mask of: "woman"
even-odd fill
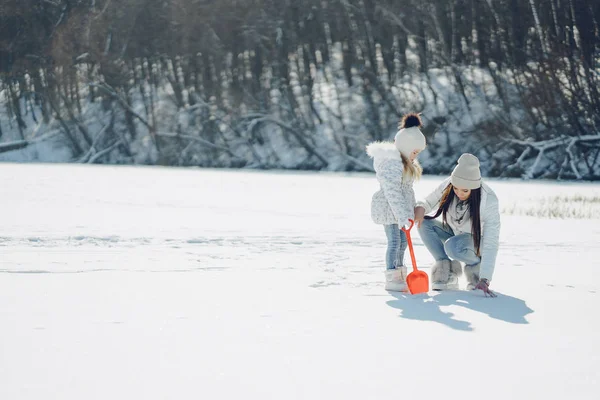
[[[423,242],[436,261],[432,268],[431,277],[433,290],[458,289],[458,278],[462,273],[461,262],[465,263],[465,274],[469,290],[482,289],[485,295],[496,296],[489,288],[493,273],[499,244],[500,220],[498,198],[489,186],[482,182],[478,159],[474,155],[466,153],[459,158],[458,163],[451,175],[435,190],[422,201],[417,202],[415,209],[415,220]],[[424,216],[437,208],[433,216]],[[436,220],[441,214],[442,222]]]

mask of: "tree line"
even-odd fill
[[[129,0],[3,0],[0,6],[0,86],[10,121],[0,121],[0,136],[13,123],[24,141],[31,132],[31,121],[57,124],[76,159],[100,162],[134,159],[140,137],[148,137],[148,162],[170,165],[320,169],[369,170],[363,155],[366,141],[388,139],[404,111],[423,111],[442,94],[431,78],[441,70],[469,112],[475,94],[482,90],[469,75],[475,68],[491,80],[493,95],[485,100],[493,106],[490,118],[476,122],[462,133],[467,138],[476,138],[477,148],[469,149],[489,159],[489,174],[501,176],[562,177],[595,179],[599,178],[600,124],[599,59],[600,3],[583,0]],[[448,137],[433,136],[452,121],[465,118],[461,113],[441,110],[423,114],[434,157],[450,157],[464,148]],[[95,129],[85,108],[92,102],[102,114],[101,129]],[[448,163],[431,164],[429,172],[444,172]]]

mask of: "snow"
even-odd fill
[[[598,269],[600,229],[598,212],[599,184],[487,180],[499,195],[503,212],[500,252],[492,287],[500,296],[493,300],[479,293],[462,291],[414,295],[385,293],[382,282],[385,239],[382,228],[370,222],[369,203],[377,184],[373,174],[303,173],[74,165],[0,164],[1,203],[0,210],[0,370],[2,399],[162,399],[166,398],[257,399],[342,399],[421,398],[442,395],[446,398],[598,398],[600,351],[596,333],[600,327]],[[531,216],[530,206],[550,197],[561,198],[566,209],[546,218]],[[427,272],[432,260],[415,231],[414,236],[418,265]],[[417,195],[424,195],[444,178],[429,176],[416,185]],[[572,197],[587,199],[587,214],[568,213]],[[556,207],[550,201],[541,207]]]

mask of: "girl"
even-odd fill
[[[409,225],[409,219],[414,218],[415,195],[413,189],[413,182],[421,176],[422,170],[416,159],[418,154],[426,147],[425,137],[419,128],[423,125],[418,114],[406,114],[400,124],[400,128],[395,137],[394,143],[384,142],[377,142],[367,145],[367,154],[373,158],[376,177],[382,187],[372,196],[371,213],[373,221],[377,224],[382,224],[387,238],[386,265],[385,277],[386,281],[385,289],[392,291],[405,291],[407,270],[404,264],[404,255],[407,245],[406,237],[401,227]]]
[[[462,273],[461,261],[465,263],[465,273],[468,283],[467,289],[482,289],[485,295],[496,296],[488,289],[493,274],[498,250],[500,226],[499,206],[497,196],[488,185],[482,183],[478,159],[474,155],[466,153],[460,157],[451,177],[447,179],[423,201],[418,202],[415,211],[415,220],[423,242],[436,261],[432,269],[432,290],[458,289],[458,278]],[[424,216],[437,206],[437,210],[433,216]],[[436,220],[441,214],[442,222]]]

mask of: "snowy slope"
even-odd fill
[[[500,296],[493,300],[473,292],[449,292],[415,296],[387,294],[382,287],[382,266],[385,244],[383,229],[369,221],[369,202],[377,184],[372,174],[291,173],[64,165],[0,165],[0,322],[0,399],[269,399],[359,399],[422,398],[440,395],[450,398],[551,398],[594,399],[598,396],[600,350],[596,334],[600,327],[598,258],[600,185],[505,181],[488,181],[499,195],[504,213],[500,253],[492,287]],[[530,206],[542,202],[546,208],[578,219],[536,218]],[[432,261],[415,231],[417,261],[427,272]],[[428,176],[416,186],[418,196],[426,193],[442,179]]]

